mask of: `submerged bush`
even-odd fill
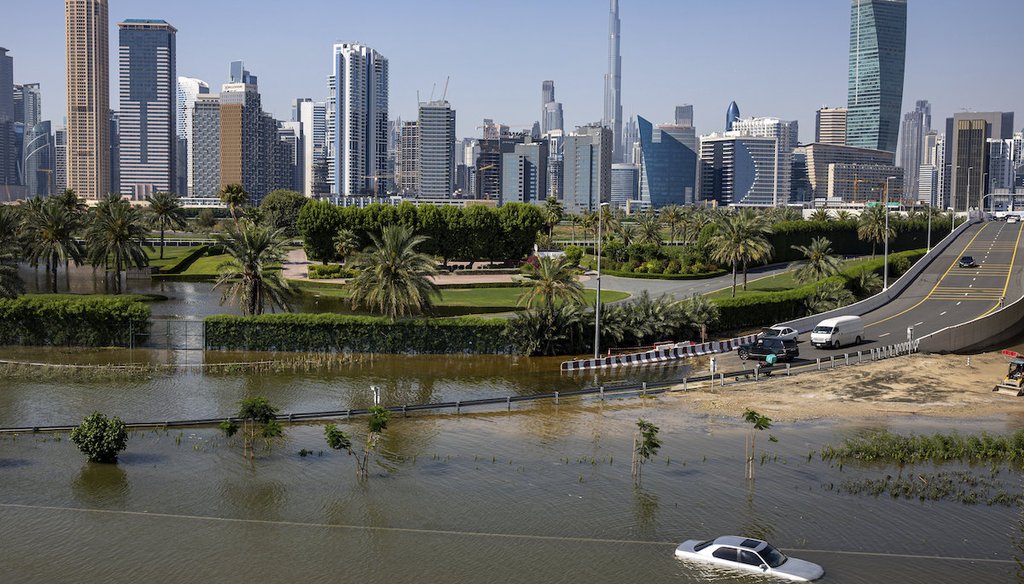
[[[95,412],[83,420],[81,424],[71,431],[70,436],[72,441],[92,462],[103,463],[115,463],[119,453],[126,448],[127,438],[126,426],[118,417],[108,418],[103,413]]]

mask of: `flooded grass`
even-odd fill
[[[998,478],[997,473],[987,476],[982,476],[974,472],[963,470],[957,471],[930,473],[912,473],[906,476],[893,477],[889,475],[876,479],[861,478],[844,481],[839,487],[840,492],[855,495],[870,495],[876,497],[888,495],[894,499],[929,501],[949,501],[972,505],[984,504],[990,506],[996,505],[1010,507],[1020,506],[1024,501],[1024,495],[1009,488]]]
[[[836,446],[829,444],[820,449],[822,460],[842,463],[852,461],[893,463],[903,465],[927,462],[937,463],[948,462],[980,463],[987,462],[1014,463],[1019,464],[1024,462],[1024,429],[1003,436],[984,433],[977,435],[967,435],[955,433],[937,433],[929,435],[900,435],[885,431],[862,437],[848,438]]]

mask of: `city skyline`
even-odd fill
[[[516,11],[506,6],[469,7],[450,24],[437,22],[431,42],[437,47],[428,65],[418,48],[424,39],[414,29],[424,8],[405,1],[391,0],[369,14],[355,15],[340,26],[310,14],[317,9],[330,11],[328,3],[311,1],[274,22],[276,36],[307,27],[284,47],[252,32],[271,31],[263,15],[240,15],[237,35],[216,26],[222,8],[198,10],[198,2],[165,3],[148,0],[130,3],[110,2],[110,24],[129,18],[163,18],[179,27],[179,75],[201,78],[218,87],[227,77],[226,63],[240,58],[261,74],[265,108],[279,119],[289,119],[289,106],[296,96],[325,100],[330,63],[324,56],[336,40],[359,40],[387,55],[391,63],[391,118],[415,119],[417,89],[425,102],[436,82],[436,97],[450,75],[448,99],[459,112],[458,137],[474,136],[484,116],[512,126],[537,122],[536,88],[545,78],[554,80],[565,108],[566,129],[602,119],[604,77],[607,71],[607,4],[573,1],[551,8],[551,18],[575,32],[563,50],[551,55],[551,44],[499,43],[488,51],[474,51],[473,32],[498,19],[510,29],[530,23],[531,10]],[[813,141],[814,113],[822,105],[845,106],[849,16],[849,3],[792,2],[784,5],[762,5],[736,1],[690,6],[667,3],[621,3],[624,119],[641,115],[656,123],[670,121],[674,105],[693,102],[698,133],[718,132],[729,101],[736,99],[747,116],[771,116],[801,121],[801,142]],[[1024,82],[1001,74],[998,62],[986,57],[1008,41],[965,23],[976,10],[995,10],[1012,20],[1024,14],[1024,7],[1002,0],[982,0],[983,6],[968,8],[952,2],[909,2],[907,68],[903,111],[911,111],[917,99],[931,100],[937,118],[951,115],[965,107],[978,111],[1015,111]],[[54,42],[40,42],[39,30],[0,29],[4,45],[15,59],[15,83],[42,83],[44,118],[63,126],[62,45],[58,38],[63,18],[61,6],[39,8],[35,19],[53,32]],[[737,55],[766,49],[743,41],[715,47],[715,59],[678,68],[669,55],[697,53],[714,39],[714,33],[665,36],[675,15],[685,15],[695,31],[735,11],[742,4],[745,19],[756,19],[764,26],[789,26],[802,33],[768,48],[776,57],[770,70]],[[497,81],[482,62],[520,54],[522,67],[506,67]],[[364,27],[377,12],[390,14],[395,27]],[[204,39],[213,35],[226,39],[216,45],[232,47],[224,52]],[[954,48],[943,43],[955,27],[958,41]],[[450,59],[436,59],[436,54],[452,54]],[[645,89],[653,84],[661,89],[655,93]],[[676,76],[663,75],[669,65]],[[366,30],[389,30],[370,35]],[[112,94],[113,109],[120,107]]]

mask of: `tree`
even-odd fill
[[[290,287],[275,267],[283,261],[286,254],[286,245],[282,229],[274,229],[247,221],[242,221],[228,226],[226,233],[213,234],[215,241],[223,248],[230,259],[218,266],[219,276],[213,289],[223,288],[221,305],[229,298],[237,299],[243,316],[262,315],[267,304],[289,312],[287,301]]]
[[[121,293],[121,272],[132,266],[143,268],[150,263],[144,248],[146,246],[145,239],[148,233],[142,212],[114,193],[105,199],[96,207],[86,233],[86,237],[89,261],[95,266],[103,265],[114,269],[115,279],[115,292]]]
[[[70,432],[70,439],[91,462],[104,463],[116,463],[119,453],[125,449],[128,437],[125,424],[117,417],[107,418],[103,413],[95,412],[88,416],[75,428]]]
[[[807,283],[823,279],[838,273],[840,269],[840,259],[833,254],[830,241],[824,237],[818,237],[813,239],[809,246],[792,245],[792,249],[801,252],[807,261],[795,269],[794,275],[798,283]]]
[[[839,210],[836,214],[836,221],[847,221],[851,220],[853,216],[849,211],[845,210]]]
[[[24,292],[24,285],[18,274],[16,262],[20,255],[21,247],[18,234],[21,229],[19,213],[15,207],[6,205],[0,205],[0,298],[13,298]]]
[[[544,212],[535,205],[518,203],[507,203],[497,210],[496,216],[500,231],[500,237],[495,240],[492,235],[491,240],[496,242],[495,249],[492,254],[492,259],[501,259],[518,260],[530,254],[545,223]]]
[[[743,290],[747,291],[748,277],[748,264],[753,263],[767,262],[775,252],[772,246],[766,236],[774,232],[768,223],[765,216],[750,208],[740,210],[739,216],[746,234],[748,244],[744,246],[745,254],[742,262],[743,276]],[[796,212],[791,208],[776,208],[782,216],[786,215],[785,211]]]
[[[392,320],[429,311],[433,308],[433,298],[439,295],[439,288],[430,278],[438,273],[433,258],[416,250],[426,239],[401,226],[393,225],[384,228],[381,235],[371,234],[372,245],[352,259],[352,268],[358,270],[358,274],[348,282],[347,286],[352,290],[352,308],[363,307],[381,313]]]
[[[746,465],[745,472],[745,478],[748,480],[754,480],[754,462],[756,447],[756,433],[770,429],[772,425],[772,420],[766,416],[762,415],[755,411],[749,408],[744,412],[743,419],[752,426],[745,442],[745,451],[746,455],[745,460]]]
[[[530,355],[562,355],[580,352],[592,347],[593,313],[584,314],[580,306],[572,304],[557,304],[551,307],[544,305],[534,309],[521,312],[514,317],[508,330],[513,345],[519,354]],[[605,319],[602,314],[602,331]]]
[[[243,441],[243,455],[253,460],[256,454],[257,438],[263,438],[265,448],[269,449],[272,440],[283,435],[283,429],[281,425],[276,419],[278,408],[272,405],[267,398],[259,396],[242,400],[236,417],[242,422],[241,429]],[[239,426],[234,421],[226,420],[219,427],[230,437],[239,431]]]
[[[342,225],[341,212],[338,207],[327,201],[312,201],[301,208],[297,221],[297,227],[303,239],[305,250],[310,260],[323,262],[325,265],[335,257],[335,246],[334,239]],[[355,227],[348,225],[346,227],[355,231]]]
[[[876,245],[887,239],[892,239],[895,231],[894,227],[890,222],[888,233],[886,231],[886,208],[882,205],[876,205],[864,209],[859,218],[857,231],[859,240],[870,241],[872,244],[872,259],[874,259],[876,250]]]
[[[216,220],[212,209],[208,208],[202,208],[198,213],[195,220],[196,226],[206,229],[213,228],[216,224]]]
[[[343,264],[350,256],[359,251],[360,247],[360,243],[358,238],[354,232],[348,229],[341,228],[338,232],[334,239],[335,249],[337,256]]]
[[[830,311],[847,305],[855,301],[854,295],[842,283],[829,281],[822,284],[818,287],[814,294],[805,301],[805,307],[808,314],[817,314]]]
[[[623,245],[627,247],[633,244],[637,240],[638,230],[635,223],[619,223],[616,228],[616,232],[623,242]]]
[[[663,223],[668,226],[670,234],[670,242],[674,245],[679,232],[680,227],[684,225],[685,219],[685,213],[682,207],[675,205],[671,205],[661,209],[660,214],[660,218]]]
[[[868,270],[862,269],[852,281],[853,292],[857,297],[862,298],[871,296],[881,291],[883,286],[883,280],[877,273]]]
[[[639,243],[660,246],[662,242],[660,234],[661,226],[661,221],[655,213],[649,211],[638,214],[636,222],[639,233]]]
[[[58,293],[57,269],[60,263],[72,262],[80,266],[84,255],[84,249],[74,236],[74,231],[81,226],[79,217],[70,211],[56,199],[48,199],[28,206],[24,218],[24,229],[28,246],[28,260],[34,264],[44,262],[47,268],[52,274],[52,293]]]
[[[637,429],[634,435],[633,452],[631,470],[632,477],[636,485],[640,484],[642,480],[642,466],[656,455],[661,446],[661,443],[658,437],[659,429],[657,426],[643,419],[639,419],[636,423]]]
[[[501,228],[496,213],[492,210],[481,205],[474,205],[464,209],[464,216],[467,236],[464,242],[466,246],[466,259],[470,259],[471,265],[477,261],[494,258],[499,238],[494,236],[500,233]]]
[[[159,192],[146,199],[149,203],[150,224],[160,230],[160,259],[164,259],[165,233],[166,228],[185,228],[187,224],[179,198],[175,193]]]
[[[544,212],[544,219],[545,223],[548,228],[548,234],[553,237],[553,229],[564,219],[564,209],[562,205],[556,197],[548,197],[545,203]]]
[[[695,294],[689,299],[684,301],[684,309],[687,316],[691,323],[699,328],[701,339],[701,343],[707,343],[707,331],[717,323],[720,317],[720,310],[718,306],[704,296],[699,294]]]
[[[746,214],[728,215],[717,223],[717,229],[710,239],[711,257],[714,261],[723,263],[731,266],[733,275],[732,296],[736,294],[738,270],[742,264],[744,272],[744,289],[746,289],[746,265],[752,261],[758,261],[770,257],[771,247],[765,236],[765,230],[767,226]]]
[[[537,258],[536,264],[528,263],[524,268],[524,274],[530,281],[530,287],[521,294],[519,301],[519,305],[551,307],[557,302],[573,304],[583,304],[582,286],[576,278],[568,259],[563,256],[558,258],[546,257]]]
[[[219,194],[220,200],[228,206],[233,221],[237,224],[238,220],[236,212],[236,208],[245,206],[249,200],[248,194],[241,184],[233,183],[223,186]]]
[[[85,215],[88,210],[88,206],[77,195],[73,189],[66,189],[63,193],[54,195],[51,198],[67,209],[71,213],[80,217]]]
[[[269,193],[261,200],[259,208],[263,213],[265,222],[271,227],[283,229],[287,236],[292,237],[298,234],[296,223],[301,210],[310,200],[301,193],[289,190],[279,189]]]
[[[827,210],[823,208],[818,208],[810,214],[809,219],[810,221],[823,222],[827,222],[831,220],[831,216]]]

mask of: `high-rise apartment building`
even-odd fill
[[[610,128],[602,126],[584,126],[565,138],[563,157],[563,207],[567,213],[577,214],[586,211],[597,211],[600,204],[611,200],[611,170],[613,133]]]
[[[190,148],[189,197],[215,197],[221,189],[220,162],[220,95],[205,93],[196,96],[192,112],[192,130],[189,142]]]
[[[177,168],[178,124],[176,57],[176,29],[164,20],[129,19],[119,23],[120,89],[120,152],[121,194],[139,201],[157,192],[176,191]]]
[[[924,146],[924,136],[931,131],[931,104],[926,100],[918,100],[914,111],[906,113],[903,119],[899,164],[904,170],[907,193],[917,193],[919,188],[919,175]]]
[[[613,142],[612,149],[613,160],[617,162],[621,161],[624,155],[622,142],[623,116],[621,97],[621,40],[620,36],[621,22],[619,16],[619,0],[610,0],[609,31],[609,57],[608,72],[605,77],[605,96],[603,126],[611,129]]]
[[[326,113],[329,156],[328,172],[332,193],[345,196],[370,194],[378,190],[378,180],[383,187],[380,191],[385,191],[387,183],[388,115],[388,60],[372,48],[356,43],[338,43],[333,46],[333,72],[329,79],[330,94]]]
[[[1007,140],[1013,138],[1014,112],[961,112],[946,120],[944,163],[939,171],[942,178],[943,207],[953,207],[958,213],[980,207],[985,190],[989,151],[988,140]]]
[[[616,209],[625,208],[628,201],[634,201],[639,199],[639,169],[637,165],[621,163],[614,163],[611,169],[611,186],[610,203],[612,208]]]
[[[734,131],[723,134],[713,134],[701,137],[700,150],[700,199],[721,206],[756,206],[769,207],[778,205],[778,184],[776,173],[778,168],[777,141],[775,137],[751,137]]]
[[[31,128],[42,121],[41,112],[41,91],[40,84],[36,83],[14,85],[13,97],[14,109],[14,121],[19,122],[24,124],[26,128]]]
[[[54,182],[55,192],[60,193],[67,189],[67,161],[66,138],[66,129],[57,129],[54,134],[55,155],[54,158]]]
[[[872,193],[877,184],[869,183],[867,177],[879,174],[873,170],[865,172],[863,176],[857,174],[857,168],[883,166],[888,168],[894,166],[895,158],[894,153],[877,150],[865,149],[833,144],[822,144],[814,143],[803,147],[807,162],[807,174],[813,199],[825,199],[833,192],[838,192],[844,200],[858,202],[878,200]],[[852,183],[843,185],[835,185],[830,182],[830,168],[837,164],[853,167]],[[883,178],[892,174],[882,174]]]
[[[985,194],[998,193],[1013,193],[1015,189],[1016,177],[1016,169],[1021,164],[1020,157],[1021,153],[1019,142],[1013,139],[1002,140],[988,139],[989,151],[988,190]],[[986,209],[990,203],[986,200]]]
[[[260,185],[260,174],[266,171],[260,167],[261,153],[264,147],[260,140],[263,129],[261,119],[262,115],[261,100],[254,76],[250,76],[239,61],[232,64],[231,83],[223,84],[220,96],[220,128],[219,132],[220,154],[220,185],[241,184],[249,195],[251,201],[256,204],[268,191],[265,185]],[[234,71],[241,67],[241,75]]]
[[[848,112],[847,108],[822,107],[817,112],[816,116],[815,143],[821,144],[842,145],[846,145],[847,125],[847,118]]]
[[[109,192],[113,194],[120,193],[120,113],[112,110],[109,113],[109,131],[108,135],[109,151],[109,166],[110,170],[109,177]]]
[[[454,190],[455,174],[456,112],[447,101],[439,100],[419,104],[418,116],[419,194],[429,198],[442,198],[451,196]]]
[[[14,92],[15,88],[13,80],[13,57],[9,55],[6,48],[0,47],[0,118],[9,120],[22,121],[17,119],[14,102]]]
[[[301,159],[301,169],[303,192],[308,197],[330,193],[330,188],[326,181],[327,151],[327,130],[326,111],[327,107],[325,102],[316,102],[307,98],[296,100],[294,107],[296,120],[300,123],[303,140],[303,153]]]
[[[857,147],[896,152],[902,103],[906,54],[907,0],[852,0],[851,11],[847,135],[846,145]]]
[[[54,176],[56,152],[50,121],[36,123],[31,129],[26,129],[24,141],[22,165],[27,197],[46,196],[57,193],[54,182]]]
[[[396,155],[395,181],[398,193],[402,196],[413,197],[420,193],[420,174],[419,169],[420,157],[419,148],[420,144],[418,123],[414,121],[407,121],[402,124]]]
[[[692,204],[696,198],[697,154],[697,141],[695,129],[691,126],[668,124],[655,126],[643,117],[638,117],[640,138],[641,156],[639,168],[639,191],[640,199],[649,202],[653,208],[658,209],[666,206]]]
[[[551,130],[546,136],[548,143],[548,159],[547,168],[548,176],[547,180],[548,190],[548,198],[553,197],[561,202],[563,196],[564,174],[564,149],[565,135],[563,130]]]
[[[555,101],[555,90],[554,81],[547,80],[542,83],[542,101],[541,134],[546,134],[553,130],[563,130],[564,126],[562,104]]]
[[[208,83],[199,79],[184,77],[177,77],[176,123],[176,133],[179,143],[184,149],[184,173],[185,179],[183,183],[180,179],[180,172],[177,188],[178,195],[191,195],[194,191],[194,174],[192,170],[194,166],[193,131],[193,119],[196,101],[199,95],[207,95],[211,92]],[[183,156],[179,150],[179,159]]]
[[[743,136],[775,138],[777,150],[776,154],[777,164],[774,176],[777,182],[775,198],[775,205],[788,204],[791,191],[791,183],[793,150],[799,144],[798,121],[786,121],[775,118],[748,118],[736,120],[733,124],[733,131]]]
[[[108,0],[65,0],[66,32],[67,129],[66,140],[67,187],[76,191],[79,196],[90,199],[106,196],[111,190],[109,78]]]
[[[547,173],[548,141],[526,142],[515,145],[513,151],[503,154],[502,171],[502,180],[500,204],[517,202],[522,203],[543,204],[546,199],[547,191]]]
[[[18,155],[15,143],[15,117],[13,73],[13,57],[7,54],[7,49],[0,47],[0,185],[15,185],[20,184],[18,173]]]
[[[867,165],[844,163],[829,164],[828,172],[829,198],[849,202],[883,202],[887,197],[889,201],[904,201],[904,170],[894,165]]]

